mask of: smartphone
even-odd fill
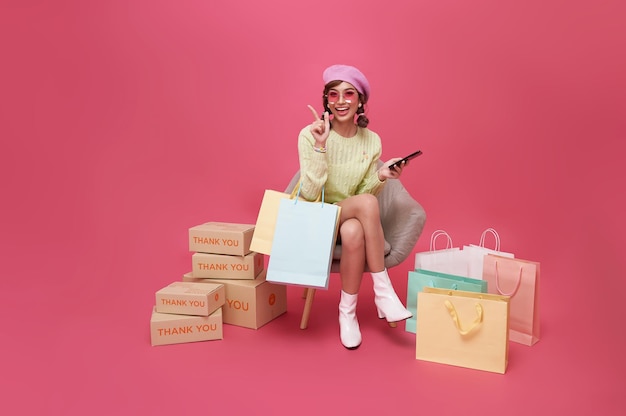
[[[419,151],[414,152],[400,160],[390,165],[389,164],[389,169],[395,170],[395,167],[402,164],[403,162],[407,162],[412,159],[422,154],[422,150],[417,150]]]

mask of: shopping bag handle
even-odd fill
[[[520,286],[522,278],[523,266],[520,266],[519,276],[516,283],[515,287],[513,291],[509,293],[505,293],[500,287],[499,280],[498,263],[496,260],[495,265],[495,281],[497,290],[499,294],[506,296],[513,297],[517,292]]]
[[[445,236],[447,239],[446,249],[449,249],[453,247],[452,239],[451,238],[449,234],[444,230],[438,229],[440,230],[435,230],[431,236],[430,247],[430,251],[435,251],[436,249],[436,241],[439,236]]]
[[[300,193],[302,184],[300,179],[297,189],[297,191],[296,196],[294,201],[294,205],[297,204],[297,203],[300,198]],[[324,205],[324,196],[325,188],[323,185],[321,192],[321,200],[320,197],[319,197],[313,202],[319,202],[321,201],[322,209]]]
[[[483,309],[481,303],[476,303],[477,316],[469,329],[465,330],[463,329],[459,319],[458,314],[454,306],[451,301],[447,300],[444,303],[453,320],[458,331],[463,336],[467,335],[473,331],[482,323],[483,317]]]
[[[294,187],[291,193],[290,198],[291,199],[297,198],[298,194],[299,195],[301,184],[301,178],[300,178]]]
[[[430,280],[429,283],[430,287],[435,288],[437,288],[434,281],[432,280]],[[454,284],[453,282],[451,290],[458,290],[458,286],[455,282]]]
[[[500,237],[496,230],[492,228],[487,228],[481,235],[479,246],[484,248],[485,246],[485,242],[486,236],[489,232],[490,233],[494,236],[495,242],[495,246],[494,250],[496,251],[500,251]]]

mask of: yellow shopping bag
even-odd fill
[[[289,194],[273,190],[265,190],[263,199],[262,200],[250,246],[250,250],[259,253],[270,255],[273,241],[280,201],[283,199],[291,199],[295,198],[298,187],[296,186],[291,194]]]
[[[509,297],[490,294],[440,289],[425,287],[418,295],[418,303],[416,345],[416,359],[505,374],[508,362],[508,341]]]

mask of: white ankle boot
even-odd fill
[[[391,283],[386,269],[381,272],[375,273],[371,273],[374,285],[375,301],[377,308],[379,318],[384,318],[389,322],[395,322],[404,320],[412,317],[412,313],[405,308],[400,301]]]
[[[355,349],[360,345],[362,340],[359,325],[356,316],[356,309],[358,294],[349,294],[341,290],[341,298],[339,306],[339,316],[340,336],[342,344],[349,349]]]

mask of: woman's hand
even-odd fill
[[[400,177],[404,166],[405,166],[406,162],[404,162],[398,165],[393,169],[390,169],[388,166],[398,161],[402,160],[402,158],[394,158],[384,163],[384,164],[378,171],[378,177],[381,182],[387,179],[396,179]]]
[[[330,130],[329,112],[324,112],[321,119],[316,110],[310,105],[307,106],[311,111],[315,119],[310,126],[310,130],[316,142],[318,148],[325,148],[326,142],[328,138]]]

